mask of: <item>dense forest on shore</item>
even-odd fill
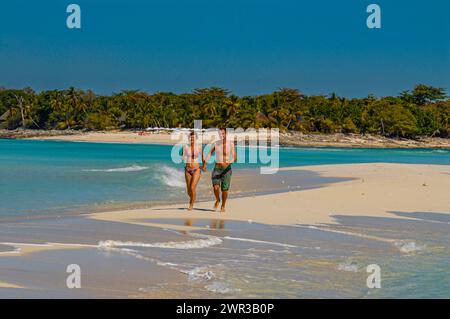
[[[401,92],[399,96],[354,98],[339,97],[335,94],[308,96],[295,89],[283,88],[269,94],[239,97],[222,88],[195,89],[192,93],[178,94],[162,92],[151,94],[140,91],[124,91],[108,96],[98,95],[89,90],[85,91],[76,89],[42,91],[38,93],[29,88],[21,89],[0,89],[0,128],[107,130],[120,128],[125,129],[141,129],[149,127],[192,127],[194,120],[202,119],[204,127],[217,127],[221,126],[246,128],[275,127],[283,131],[300,131],[306,133],[346,133],[375,134],[391,137],[404,137],[429,136],[450,137],[450,101],[444,89],[420,84],[409,91]]]

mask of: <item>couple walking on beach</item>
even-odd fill
[[[231,164],[237,161],[237,156],[234,142],[227,140],[227,133],[225,128],[219,128],[219,140],[213,143],[211,149],[205,158],[202,145],[197,145],[197,137],[195,132],[190,133],[189,143],[183,147],[182,159],[185,163],[185,176],[187,191],[190,200],[188,210],[192,211],[197,195],[197,186],[201,176],[201,171],[206,172],[206,164],[214,153],[215,155],[215,165],[211,175],[213,190],[215,197],[214,209],[217,210],[221,204],[220,212],[224,212],[230,186],[232,173]],[[202,164],[200,167],[200,155]]]

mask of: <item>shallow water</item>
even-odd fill
[[[170,232],[177,236],[181,236],[184,240],[157,243],[110,241],[109,248],[124,249],[129,256],[156,261],[160,265],[184,274],[187,281],[197,293],[211,293],[217,297],[232,298],[444,298],[450,297],[449,234],[450,227],[448,223],[398,219],[394,218],[340,217],[341,224],[316,227],[300,226],[274,226],[255,223],[218,220],[170,219],[147,220],[155,223],[194,226],[205,228],[194,232]],[[382,287],[378,289],[368,289],[366,282],[368,274],[366,268],[373,263],[380,267]]]
[[[393,212],[392,218],[354,217],[337,216],[339,224],[315,226],[302,225],[280,226],[215,219],[145,219],[154,223],[201,227],[201,229],[187,232],[168,229],[92,220],[81,217],[46,218],[0,223],[0,280],[22,285],[27,289],[0,289],[0,297],[47,297],[58,296],[70,298],[123,297],[160,297],[199,298],[210,297],[231,298],[235,297],[256,298],[450,298],[450,292],[450,231],[450,225],[439,213]],[[89,245],[84,248],[72,250],[43,251],[24,256],[1,256],[1,251],[13,251],[15,243],[43,244],[50,243]],[[83,289],[69,291],[65,286],[65,266],[73,263],[79,264],[83,274]],[[381,269],[381,289],[369,289],[366,284],[368,275],[366,267],[376,263]],[[395,215],[412,217],[418,219],[399,219]]]

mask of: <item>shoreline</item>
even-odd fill
[[[235,176],[235,190],[231,194],[225,215],[211,210],[214,201],[205,195],[200,197],[192,213],[185,209],[186,204],[184,200],[156,202],[120,203],[116,206],[91,208],[78,212],[74,211],[67,214],[48,214],[33,216],[5,216],[0,218],[0,222],[9,223],[25,221],[80,217],[106,221],[122,222],[146,226],[172,228],[176,230],[192,230],[196,228],[174,226],[169,224],[160,225],[149,221],[137,221],[143,218],[185,218],[216,219],[257,222],[270,225],[293,225],[297,224],[310,225],[336,224],[335,215],[341,216],[392,217],[392,211],[439,212],[450,213],[449,202],[445,200],[446,190],[450,182],[450,165],[389,163],[360,163],[356,164],[326,164],[307,166],[281,167],[278,176],[269,189],[256,189],[253,184],[266,184],[265,180],[254,176],[251,183],[245,183],[246,177]],[[309,175],[315,175],[319,179],[311,185],[294,186],[284,182],[286,178],[299,178],[306,181]],[[280,209],[284,211],[283,215],[270,216]],[[387,201],[393,206],[389,209],[384,206]],[[428,196],[425,203],[420,200],[424,195]],[[328,202],[321,202],[319,198],[327,198]],[[306,207],[297,213],[297,207]],[[276,186],[280,183],[286,187]],[[244,176],[249,173],[243,170]],[[247,188],[245,192],[240,189]]]
[[[337,133],[328,135],[320,134],[303,134],[299,132],[290,132],[288,133],[280,133],[280,146],[309,147],[377,148],[425,148],[450,149],[450,138],[424,137],[420,137],[416,139],[398,139],[372,135],[348,134]],[[149,133],[145,135],[139,135],[139,130],[115,131],[96,131],[88,132],[73,130],[66,130],[62,131],[54,130],[0,130],[0,138],[13,139],[42,140],[68,141],[77,142],[117,143],[136,144],[153,144],[172,145],[178,141],[172,141],[169,133]]]
[[[338,223],[336,216],[353,216],[410,218],[406,216],[395,216],[395,212],[405,213],[430,212],[449,214],[447,187],[449,183],[450,166],[442,165],[407,164],[371,163],[369,164],[346,164],[307,166],[283,168],[280,170],[308,170],[319,174],[323,177],[345,178],[349,180],[328,183],[316,188],[245,197],[231,197],[225,214],[212,211],[213,201],[199,202],[191,213],[185,210],[183,205],[174,204],[141,209],[134,209],[88,214],[87,218],[106,221],[121,222],[145,226],[171,228],[178,230],[187,230],[184,226],[156,223],[148,219],[178,218],[216,219],[255,222],[271,225],[322,225]],[[283,211],[283,214],[276,214],[277,211]],[[324,197],[327,201],[320,201]]]
[[[193,211],[187,211],[185,203],[177,202],[151,205],[140,208],[133,205],[123,208],[87,212],[64,216],[48,216],[2,219],[5,224],[30,221],[78,218],[101,222],[112,222],[121,225],[131,225],[179,231],[196,231],[206,229],[195,225],[180,225],[177,221],[216,220],[255,223],[270,225],[310,227],[327,227],[338,224],[341,217],[365,217],[414,219],[414,213],[423,212],[450,214],[446,189],[450,181],[450,166],[444,165],[418,164],[368,163],[362,164],[338,164],[291,167],[281,168],[280,171],[308,171],[319,175],[323,178],[334,178],[338,180],[326,182],[318,187],[295,189],[288,191],[241,195],[237,194],[231,196],[224,214],[212,210],[213,200],[199,200]],[[0,256],[14,256],[48,250],[80,249],[94,246],[83,244],[63,243],[65,244],[51,243],[38,244],[25,242],[17,244],[8,243],[16,250],[0,252]],[[283,214],[277,214],[278,211],[283,211]],[[319,200],[326,197],[326,201]],[[424,202],[421,198],[428,198]]]
[[[344,178],[324,178],[313,172],[307,170],[299,169],[289,170],[289,166],[274,175],[260,175],[258,169],[252,168],[235,168],[235,177],[233,180],[233,198],[242,198],[283,193],[299,189],[303,190],[323,187],[331,183],[348,180]],[[134,201],[109,203],[110,202],[96,203],[87,203],[80,205],[67,208],[62,212],[41,210],[32,212],[26,212],[22,215],[0,215],[0,223],[16,222],[57,218],[66,218],[84,216],[96,213],[103,213],[157,208],[176,205],[181,206],[186,205],[186,200],[183,188],[177,190],[182,194],[180,197],[155,200],[154,199]],[[210,201],[212,195],[208,172],[206,178],[202,178],[198,186],[199,193],[197,199],[197,203],[211,202]]]

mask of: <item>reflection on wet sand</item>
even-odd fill
[[[223,220],[212,220],[210,224],[210,228],[213,229],[224,229],[225,227],[225,221]]]
[[[225,229],[225,220],[216,219],[212,219],[210,222],[209,227],[211,229],[218,229],[222,230]],[[197,226],[199,225],[195,225],[194,222],[196,220],[191,219],[187,219],[184,221],[184,225],[190,227]]]

